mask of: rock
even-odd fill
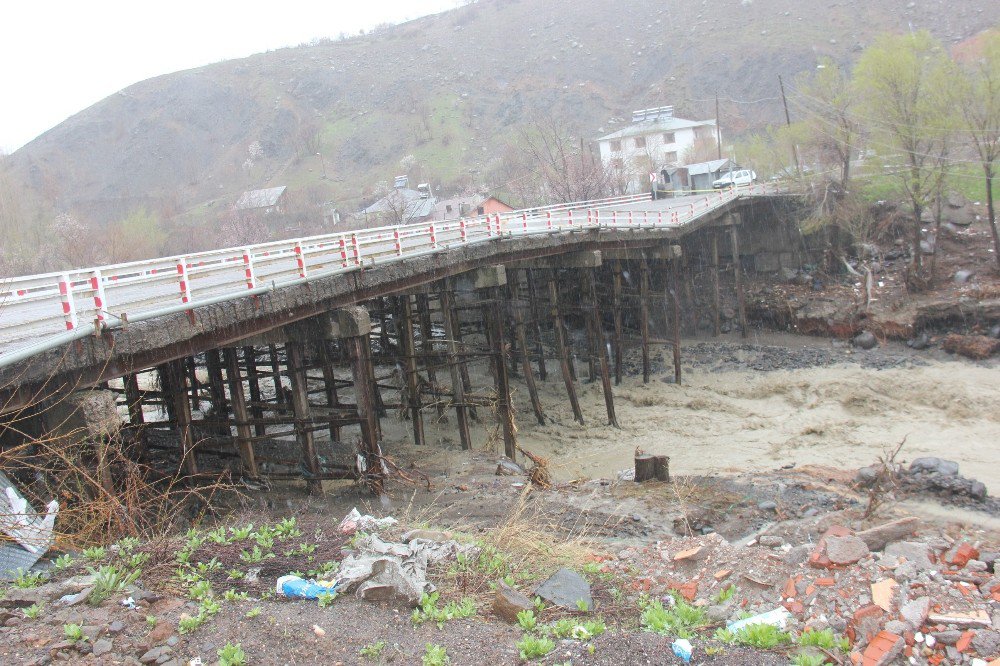
[[[920,247],[921,253],[925,255],[929,255],[933,254],[934,250],[934,242],[927,240],[920,240]]]
[[[903,604],[900,609],[900,615],[912,630],[916,630],[923,626],[926,621],[931,605],[931,599],[928,597],[921,597]]]
[[[972,481],[969,488],[969,495],[974,499],[981,501],[985,500],[988,496],[988,490],[984,483],[977,481]]]
[[[156,645],[164,642],[174,633],[174,626],[170,623],[164,622],[160,622],[149,633],[146,638],[149,644]]]
[[[970,281],[974,274],[972,271],[966,270],[959,270],[954,274],[953,279],[956,284],[964,284]]]
[[[114,634],[120,633],[124,630],[125,626],[123,622],[119,620],[115,620],[110,624],[108,629],[109,633]]]
[[[561,568],[535,590],[535,594],[543,599],[563,608],[574,610],[578,610],[578,602],[585,602],[587,610],[591,610],[593,606],[590,584],[579,574],[567,568]]]
[[[158,646],[149,650],[139,657],[139,661],[144,664],[150,664],[155,663],[163,656],[169,656],[171,651],[170,648],[163,646]]]
[[[923,457],[913,460],[909,468],[910,473],[919,472],[935,473],[947,476],[957,475],[959,470],[959,466],[957,462],[945,460],[935,457]]]
[[[868,556],[869,552],[869,548],[864,541],[856,536],[831,536],[826,539],[826,555],[833,564],[844,565],[855,563]]]
[[[854,346],[864,350],[871,350],[878,346],[878,340],[870,331],[863,331],[853,338],[852,343]]]
[[[723,604],[713,605],[708,608],[706,612],[707,617],[712,620],[719,623],[723,623],[727,622],[732,612],[731,604],[727,603]]]
[[[758,504],[758,509],[762,511],[775,511],[777,508],[777,503],[773,501],[763,501]]]
[[[958,630],[943,630],[945,631],[934,632],[931,634],[938,643],[945,645],[955,645],[961,637],[962,632]]]
[[[770,548],[776,548],[782,546],[784,542],[783,538],[779,536],[769,535],[763,535],[758,538],[758,543],[762,546]]]
[[[991,327],[989,332],[989,336],[995,339],[1000,339],[1000,323]]]
[[[987,571],[995,574],[995,562],[1000,554],[996,552],[990,551],[989,552],[983,551],[980,555],[979,559],[987,565]]]
[[[532,600],[526,596],[503,583],[501,583],[497,588],[495,593],[493,607],[494,614],[508,622],[513,623],[518,623],[517,614],[522,611],[532,609],[533,605]]]
[[[930,550],[928,544],[920,542],[898,541],[889,544],[885,548],[883,561],[887,560],[891,561],[894,559],[898,561],[904,558],[906,562],[913,564],[919,570],[929,570],[934,567],[930,559]]]
[[[887,523],[859,532],[855,536],[863,541],[871,551],[882,550],[889,543],[913,533],[919,525],[919,520],[914,517],[908,517]]]
[[[951,208],[958,209],[964,208],[968,203],[966,198],[961,193],[955,192],[949,192],[946,198],[947,205]]]
[[[691,560],[696,561],[704,558],[707,553],[703,553],[703,546],[695,546],[695,547],[677,552],[672,558],[674,562],[677,562]]]
[[[111,641],[106,639],[99,639],[93,643],[93,654],[95,657],[99,657],[110,652],[113,646]]]
[[[807,543],[792,547],[783,558],[786,563],[793,565],[801,564],[808,561],[811,548]]]
[[[504,458],[498,461],[498,463],[495,474],[498,476],[521,476],[526,475],[526,471],[518,464],[508,459]]]
[[[921,333],[914,338],[907,341],[907,346],[916,350],[926,350],[930,345],[930,337],[925,333]]]
[[[878,470],[876,466],[867,466],[859,469],[855,477],[855,482],[858,486],[866,488],[874,484],[878,477]]]
[[[976,632],[972,639],[971,644],[976,653],[985,658],[992,658],[1000,655],[1000,633],[994,630],[987,629],[983,629]]]

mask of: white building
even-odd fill
[[[626,182],[629,193],[650,190],[650,174],[655,174],[659,180],[663,170],[682,165],[697,144],[716,146],[716,120],[693,121],[674,117],[672,105],[658,108],[634,111],[631,125],[598,139],[600,155],[603,164]]]

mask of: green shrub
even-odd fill
[[[450,659],[444,647],[436,644],[428,643],[427,642],[424,655],[422,657],[422,666],[446,666],[450,664]]]
[[[524,636],[516,645],[519,651],[520,658],[524,660],[530,660],[543,657],[551,652],[555,649],[555,644],[549,637],[529,635]]]
[[[675,607],[669,610],[664,609],[660,601],[651,601],[642,613],[642,624],[647,630],[666,635],[671,635],[681,638],[691,638],[695,636],[697,630],[706,627],[708,623],[705,610],[690,605],[683,601],[677,601]]]

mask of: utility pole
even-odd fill
[[[716,134],[717,141],[718,159],[722,160],[721,133],[720,119],[719,108],[719,100],[718,93],[716,93],[715,101],[716,119],[716,125],[717,129]]]
[[[791,126],[790,119],[785,92],[781,75],[778,75],[779,82],[786,120],[786,124],[789,128]],[[801,177],[801,171],[797,149],[793,138],[792,143],[792,150],[797,176]]]

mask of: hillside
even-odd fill
[[[503,185],[496,165],[503,150],[534,112],[552,113],[585,139],[613,129],[633,108],[674,103],[680,116],[713,118],[716,91],[723,98],[722,125],[729,136],[780,116],[776,77],[811,68],[820,54],[846,62],[879,31],[926,28],[950,45],[1000,21],[1000,4],[967,0],[924,2],[901,0],[719,0],[696,3],[578,0],[481,0],[465,7],[350,39],[285,49],[150,79],[127,88],[66,120],[10,156],[15,175],[56,211],[71,210],[100,224],[144,205],[161,217],[200,219],[225,208],[245,189],[281,184],[308,206],[333,199],[343,211],[355,211],[377,183],[401,172],[400,160],[412,155],[406,169],[415,177],[452,190],[473,184]]]

